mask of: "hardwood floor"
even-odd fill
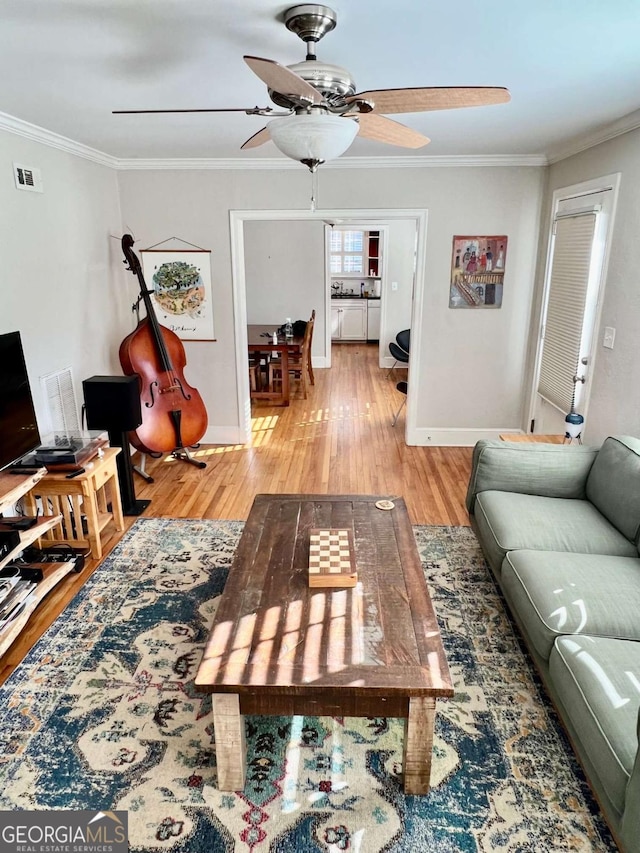
[[[413,524],[468,524],[463,502],[469,475],[471,448],[413,448],[404,445],[405,408],[395,429],[390,421],[404,398],[396,389],[396,382],[406,378],[406,370],[396,369],[387,380],[388,371],[377,366],[377,345],[339,344],[332,346],[332,369],[315,371],[316,385],[310,388],[308,399],[304,400],[294,382],[290,407],[274,407],[258,400],[253,405],[253,436],[250,446],[203,447],[194,454],[209,463],[204,471],[174,460],[151,460],[147,467],[156,482],[148,486],[136,478],[136,496],[151,499],[150,514],[163,516],[246,519],[255,494],[263,492],[354,493],[402,495],[406,501]]]
[[[315,370],[315,383],[305,401],[294,382],[290,407],[272,407],[261,401],[252,405],[253,434],[250,444],[234,446],[202,446],[193,454],[208,463],[204,470],[169,458],[147,459],[146,470],[155,480],[149,485],[135,474],[136,497],[152,501],[144,516],[246,519],[256,493],[354,493],[404,497],[413,524],[465,525],[469,523],[464,505],[472,448],[407,447],[404,442],[405,407],[395,428],[391,426],[392,417],[402,402],[402,394],[396,390],[396,382],[406,378],[406,370],[396,368],[388,379],[388,370],[377,367],[377,345],[355,344],[335,344],[332,349],[332,369]],[[0,661],[0,684],[21,660],[32,645],[61,612],[99,563],[89,559],[82,573],[70,575],[54,589],[33,616],[27,628]],[[114,531],[105,544],[105,554],[122,538]],[[130,516],[125,519],[128,527],[136,520]]]

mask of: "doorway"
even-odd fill
[[[240,427],[241,441],[248,442],[251,434],[251,414],[249,378],[246,368],[247,356],[247,319],[245,241],[245,223],[251,221],[274,221],[292,222],[304,220],[319,221],[337,219],[381,225],[411,219],[413,230],[413,240],[410,261],[415,273],[413,281],[411,326],[417,331],[412,340],[412,352],[417,354],[415,372],[419,371],[420,333],[420,318],[422,314],[426,244],[427,210],[348,209],[342,210],[303,211],[261,210],[230,211],[232,290],[233,294],[238,422]],[[415,444],[415,405],[410,395],[408,396],[405,437],[407,444]],[[328,319],[325,334],[330,336],[330,305],[327,286],[323,308]],[[330,352],[330,341],[326,351]]]
[[[589,401],[597,332],[620,175],[616,174],[556,190],[553,195],[542,308],[538,337],[535,375],[530,411],[530,432],[544,434],[563,434],[565,430],[565,417],[572,410],[586,417]]]
[[[330,324],[330,333],[327,337],[327,366],[331,366],[331,349],[334,344],[348,342],[377,342],[379,367],[384,367],[383,357],[387,350],[386,321],[387,289],[385,285],[385,278],[388,244],[389,225],[371,222],[325,220],[325,290],[327,294],[327,319]],[[410,303],[409,303],[406,323],[410,323]],[[413,236],[416,224],[410,221]],[[402,247],[396,246],[396,251],[402,251]]]

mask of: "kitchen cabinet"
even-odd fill
[[[367,235],[367,247],[368,253],[366,269],[369,277],[379,277],[381,272],[380,236],[380,231],[370,231]]]
[[[381,304],[380,300],[368,300],[367,305],[367,341],[379,341],[380,337]]]
[[[353,341],[365,341],[367,337],[367,299],[348,300],[335,300],[331,307],[331,334],[332,340]]]

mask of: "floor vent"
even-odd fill
[[[78,410],[73,382],[72,368],[66,368],[60,371],[41,377],[41,381],[45,398],[49,420],[49,431],[57,433],[68,433],[77,432],[81,430],[78,414]]]

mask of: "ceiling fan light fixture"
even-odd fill
[[[288,157],[308,165],[308,161],[319,163],[338,158],[349,148],[358,132],[358,124],[353,120],[325,113],[315,114],[303,113],[273,120],[268,123],[269,134],[278,149]]]

